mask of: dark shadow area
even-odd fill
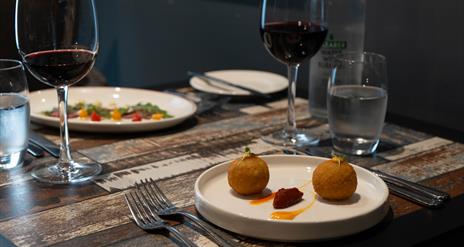
[[[464,130],[457,130],[449,128],[445,126],[431,123],[428,123],[424,121],[419,120],[411,116],[403,116],[398,114],[388,113],[386,119],[387,122],[391,122],[408,128],[411,128],[418,131],[423,132],[441,137],[455,141],[463,143],[464,141]],[[456,117],[456,122],[462,116],[464,115],[459,113],[455,113]],[[459,122],[464,123],[464,120]]]
[[[398,149],[398,152],[400,152],[403,150],[397,148],[403,147],[397,144],[391,143],[382,140],[381,139],[377,148],[376,152],[384,152],[396,149]]]
[[[321,198],[323,197],[317,196],[317,200],[322,203],[326,204],[337,205],[349,205],[357,203],[361,198],[361,196],[357,193],[353,193],[353,194],[349,199],[337,201],[332,201]]]
[[[247,196],[241,195],[236,192],[232,189],[229,190],[230,194],[233,196],[241,199],[250,201],[255,200],[261,199],[266,197],[273,193],[272,192],[269,188],[265,188],[260,194],[255,194]]]

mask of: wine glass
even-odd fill
[[[95,6],[93,0],[16,0],[15,31],[17,48],[27,68],[36,79],[43,83],[56,88],[58,97],[61,142],[59,159],[57,163],[45,164],[35,167],[32,172],[32,176],[40,181],[55,184],[65,184],[82,182],[93,178],[101,172],[101,167],[98,163],[81,164],[72,159],[69,142],[67,119],[67,109],[68,87],[82,79],[93,67],[99,47]]]
[[[263,137],[263,140],[273,144],[288,146],[296,146],[315,145],[319,142],[319,138],[312,136],[308,130],[297,128],[296,124],[295,109],[294,105],[296,93],[296,85],[298,70],[300,64],[310,59],[320,48],[324,41],[328,31],[326,23],[325,6],[324,0],[263,0],[262,5],[260,23],[260,33],[265,47],[272,56],[280,62],[286,64],[288,68],[288,78],[289,82],[288,91],[288,114],[287,123],[284,129],[278,132]]]

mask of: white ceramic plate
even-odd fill
[[[104,120],[100,122],[94,122],[77,118],[69,119],[68,124],[70,130],[74,130],[88,132],[136,132],[156,130],[173,126],[180,123],[195,113],[196,109],[195,104],[181,97],[155,91],[129,88],[109,87],[70,87],[68,103],[71,105],[83,100],[88,103],[101,102],[104,107],[114,103],[118,106],[132,105],[140,102],[156,104],[175,117],[158,121],[150,120],[144,120],[140,122],[133,122],[129,119],[123,119],[122,121]],[[57,106],[57,97],[55,88],[33,92],[29,94],[31,109],[31,120],[37,123],[55,127],[59,127],[59,118],[46,116],[41,112],[48,111]]]
[[[275,93],[285,89],[288,85],[288,79],[278,74],[263,71],[245,70],[221,70],[217,71],[206,72],[205,74],[222,79],[235,84],[256,90],[262,93],[267,94]],[[251,94],[247,91],[212,81],[208,82],[197,77],[192,77],[190,80],[190,85],[197,90],[215,94],[234,96],[247,96]]]
[[[373,226],[384,218],[389,208],[387,187],[382,180],[365,169],[358,166],[353,165],[357,174],[358,182],[357,190],[350,199],[340,202],[329,202],[315,196],[310,180],[314,169],[320,163],[327,159],[318,157],[286,155],[261,156],[270,167],[270,180],[267,188],[273,191],[283,188],[298,187],[303,186],[304,196],[303,201],[286,209],[275,210],[272,205],[272,201],[257,205],[250,205],[251,198],[237,196],[228,185],[227,176],[227,169],[230,161],[211,168],[202,173],[195,183],[195,205],[200,214],[213,223],[223,228],[239,234],[262,239],[277,241],[302,241],[317,240],[341,237],[359,232]],[[279,211],[290,211],[308,206],[314,199],[314,202],[310,208],[292,220],[275,220],[270,218],[272,212]]]

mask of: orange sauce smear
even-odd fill
[[[316,200],[316,194],[314,194],[313,199],[307,206],[302,208],[291,211],[277,211],[272,213],[271,215],[271,219],[282,220],[292,220],[297,216],[307,210],[311,208]],[[265,203],[274,199],[276,192],[272,192],[272,193],[262,198],[256,199],[249,202],[252,205],[257,205]],[[306,186],[310,184],[312,180],[309,180],[299,187],[297,188],[301,191],[304,191]]]
[[[311,185],[312,180],[309,180],[307,181],[302,185],[299,187],[297,188],[301,191],[304,192],[305,191],[305,187],[309,185],[310,183]]]
[[[307,206],[302,208],[291,211],[281,211],[273,212],[271,215],[271,219],[282,220],[292,220],[297,216],[307,210],[311,208],[316,200],[316,194],[314,194],[313,199]]]
[[[253,200],[252,199],[249,203],[252,205],[256,205],[264,203],[273,199],[274,199],[276,192],[274,192],[265,197]]]

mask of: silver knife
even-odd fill
[[[222,84],[241,89],[250,93],[254,95],[266,98],[271,98],[271,96],[267,94],[262,93],[253,89],[242,86],[219,78],[213,77],[203,73],[189,71],[186,73],[190,76],[199,77],[197,78],[203,79],[209,81],[214,81]]]
[[[56,144],[37,133],[31,131],[29,134],[29,141],[34,144],[38,146],[51,155],[57,158],[59,158],[60,153],[60,149]]]
[[[44,150],[35,144],[29,141],[28,143],[27,152],[33,156],[37,158],[44,156]]]

